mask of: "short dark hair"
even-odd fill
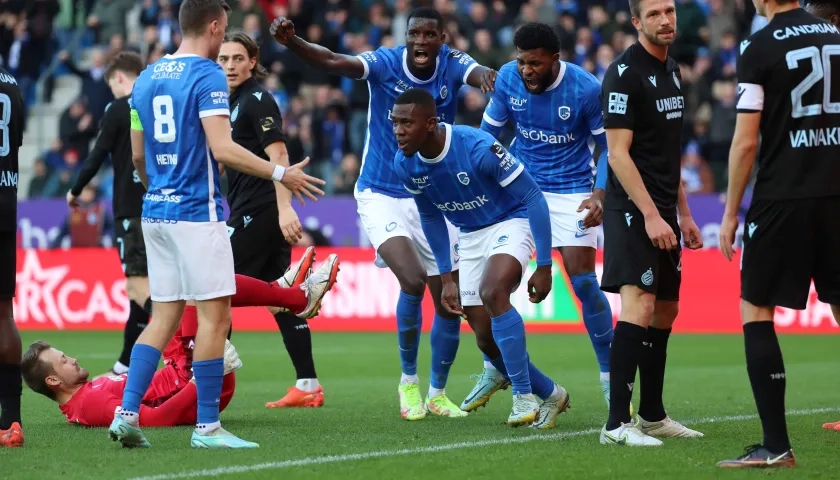
[[[417,18],[431,20],[435,20],[437,23],[438,29],[443,29],[444,22],[441,13],[433,8],[429,7],[420,7],[413,10],[410,14],[407,20],[408,24],[413,18]]]
[[[632,17],[639,18],[641,17],[641,5],[640,5],[642,0],[629,0],[629,9]]]
[[[260,64],[260,47],[244,30],[237,28],[225,32],[224,42],[231,42],[238,43],[244,47],[248,55],[249,59],[256,58],[257,62],[251,72],[252,75],[259,79],[265,78],[268,73],[264,66]]]
[[[436,103],[433,95],[426,90],[421,88],[411,88],[398,96],[393,104],[398,105],[417,105],[429,109],[433,112],[436,112]]]
[[[819,12],[819,16],[829,17],[834,14],[840,14],[840,0],[813,0],[804,2],[806,6]]]
[[[42,340],[38,340],[30,345],[22,357],[21,364],[21,370],[23,379],[30,389],[51,399],[56,400],[55,392],[46,384],[46,377],[55,374],[53,366],[40,358],[41,353],[53,347],[47,342]]]
[[[117,71],[137,77],[145,69],[145,63],[139,54],[129,51],[122,51],[115,55],[108,64],[104,73],[103,77],[107,83]]]
[[[546,24],[534,22],[530,22],[521,26],[516,32],[514,36],[514,46],[520,50],[532,50],[541,48],[553,54],[560,53],[560,39],[555,30],[550,26]]]
[[[197,36],[201,35],[209,24],[231,10],[229,5],[223,0],[185,0],[181,5],[178,17],[179,25],[183,36]]]

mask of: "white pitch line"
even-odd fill
[[[464,442],[436,446],[420,447],[395,450],[385,450],[350,454],[315,457],[307,457],[295,460],[289,460],[248,465],[230,466],[209,469],[131,478],[130,480],[170,480],[203,477],[212,477],[220,475],[231,474],[305,466],[364,460],[377,458],[428,453],[438,453],[446,451],[490,446],[529,443],[534,441],[557,440],[599,433],[600,429],[594,429],[528,436]],[[756,414],[718,417],[712,417],[683,421],[683,425],[691,425],[724,422],[732,422],[750,420],[758,418]],[[840,411],[839,408],[827,408],[792,410],[787,412],[787,416],[803,416]]]

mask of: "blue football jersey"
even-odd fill
[[[495,90],[483,116],[482,129],[494,134],[510,120],[515,124],[515,137],[509,146],[511,154],[523,162],[543,192],[561,194],[592,192],[596,169],[593,155],[596,143],[593,137],[604,133],[600,96],[601,86],[597,78],[579,66],[561,61],[559,77],[546,91],[539,95],[529,93],[517,69],[517,65],[514,61],[506,64],[499,70],[495,84]]]
[[[133,89],[130,101],[143,130],[147,173],[149,185],[143,201],[143,217],[196,222],[223,221],[223,215],[218,165],[208,145],[201,118],[218,115],[229,116],[228,88],[223,70],[213,61],[194,55],[167,55],[145,69],[137,79]]]
[[[363,153],[361,170],[356,186],[357,190],[368,189],[395,198],[406,198],[410,196],[395,173],[392,164],[398,150],[390,114],[397,96],[411,88],[423,88],[435,96],[439,121],[447,123],[454,122],[457,106],[457,94],[477,64],[469,55],[443,45],[437,57],[435,75],[423,82],[411,74],[408,68],[406,47],[383,48],[359,55],[365,69],[362,80],[367,80],[370,94],[368,117],[368,124]]]
[[[523,165],[489,134],[476,128],[444,124],[447,136],[444,150],[437,159],[424,159],[419,153],[407,158],[399,150],[395,158],[395,168],[406,190],[415,195],[422,195],[432,202],[454,226],[465,232],[475,231],[511,218],[528,218],[527,206],[509,193],[505,188],[526,170]]]

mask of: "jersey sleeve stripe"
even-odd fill
[[[473,63],[473,64],[469,66],[464,74],[462,81],[465,85],[467,82],[469,76],[473,70],[479,66],[479,64],[477,63]]]
[[[524,170],[524,166],[521,162],[516,169],[506,178],[499,183],[501,187],[506,187],[516,179]]]
[[[420,195],[421,193],[421,191],[412,189],[406,186],[405,185],[405,189],[409,192],[415,195]]]
[[[506,122],[502,121],[496,120],[489,116],[489,114],[485,112],[483,115],[483,120],[487,122],[489,124],[496,127],[504,127],[504,126]]]
[[[594,135],[599,135],[605,133],[605,129],[603,127],[593,130],[591,130],[591,134]]]
[[[360,55],[355,57],[361,61],[361,62],[363,66],[363,75],[358,79],[361,80],[367,80],[368,76],[369,76],[370,68],[368,62]]]
[[[226,108],[219,108],[221,109],[216,109],[204,110],[199,112],[199,118],[204,118],[212,116],[230,116],[230,111]]]
[[[738,92],[737,111],[762,111],[764,102],[764,90],[761,85],[748,83],[740,83],[738,86]]]

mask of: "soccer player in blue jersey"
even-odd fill
[[[602,206],[607,176],[607,147],[600,100],[600,82],[583,68],[560,60],[560,40],[551,26],[538,23],[527,23],[519,28],[514,37],[517,59],[504,65],[499,71],[492,97],[485,111],[481,128],[497,138],[505,123],[513,122],[516,132],[510,147],[511,154],[521,161],[544,193],[550,210],[553,247],[561,253],[565,269],[576,295],[581,302],[583,318],[599,363],[601,388],[608,405],[610,388],[609,359],[613,330],[612,314],[609,303],[599,286],[595,271],[595,256],[597,244],[597,227],[601,224]],[[462,404],[462,410],[471,411],[486,403],[492,394],[508,382],[485,358],[485,368],[475,387]],[[597,146],[600,151],[597,163],[597,176],[593,153]]]
[[[548,205],[537,184],[521,163],[487,133],[471,127],[438,123],[434,97],[424,89],[412,89],[398,96],[392,111],[393,129],[399,149],[394,161],[394,170],[416,202],[422,226],[441,273],[443,306],[458,315],[465,315],[476,333],[485,332],[489,323],[492,335],[489,339],[479,338],[479,346],[496,343],[502,355],[494,357],[494,365],[511,380],[514,397],[512,411],[507,421],[511,425],[533,424],[535,428],[552,428],[558,415],[569,407],[569,394],[531,364],[526,349],[524,324],[519,312],[510,304],[510,296],[519,284],[536,247],[538,268],[528,281],[529,300],[537,304],[549,294],[552,282],[551,233]],[[449,251],[449,237],[446,219],[460,230],[460,251],[461,261],[460,290],[453,277]]]
[[[460,319],[440,306],[442,284],[433,254],[421,228],[416,207],[391,166],[397,147],[392,131],[391,112],[396,97],[411,88],[425,89],[435,97],[440,121],[453,123],[456,111],[458,90],[465,84],[490,92],[495,78],[495,72],[476,63],[469,55],[446,46],[441,14],[432,8],[419,8],[410,13],[406,33],[406,45],[389,49],[384,47],[356,56],[341,55],[296,37],[293,22],[282,17],[275,19],[271,27],[272,37],[309,65],[345,77],[367,81],[370,92],[367,132],[360,175],[355,190],[359,214],[367,234],[377,253],[377,265],[390,268],[398,280],[401,290],[396,309],[402,375],[398,389],[402,417],[412,421],[424,418],[427,412],[445,416],[465,416],[464,412],[446,397],[444,389],[450,368],[455,359],[460,337]],[[427,283],[435,305],[435,315],[431,333],[432,366],[430,387],[425,403],[420,391],[417,373],[417,361],[422,319],[421,304]],[[456,269],[458,261],[458,236],[455,229],[449,225],[449,253]]]
[[[314,184],[324,182],[302,173],[302,165],[285,168],[263,161],[231,140],[226,76],[215,61],[224,37],[229,7],[221,0],[184,0],[178,13],[183,41],[175,55],[167,55],[144,70],[135,82],[131,99],[131,138],[133,162],[143,185],[147,187],[142,212],[143,235],[146,243],[153,318],[132,349],[129,375],[122,401],[109,430],[110,437],[126,447],[151,447],[139,428],[140,404],[160,361],[162,350],[176,331],[187,300],[196,301],[199,321],[195,342],[193,370],[197,389],[197,426],[190,440],[193,448],[256,448],[257,444],[242,440],[223,429],[219,421],[219,401],[224,370],[223,358],[226,336],[230,327],[230,296],[235,293],[234,264],[222,211],[217,160],[244,173],[278,181],[294,192],[315,198],[313,193],[322,193]]]

